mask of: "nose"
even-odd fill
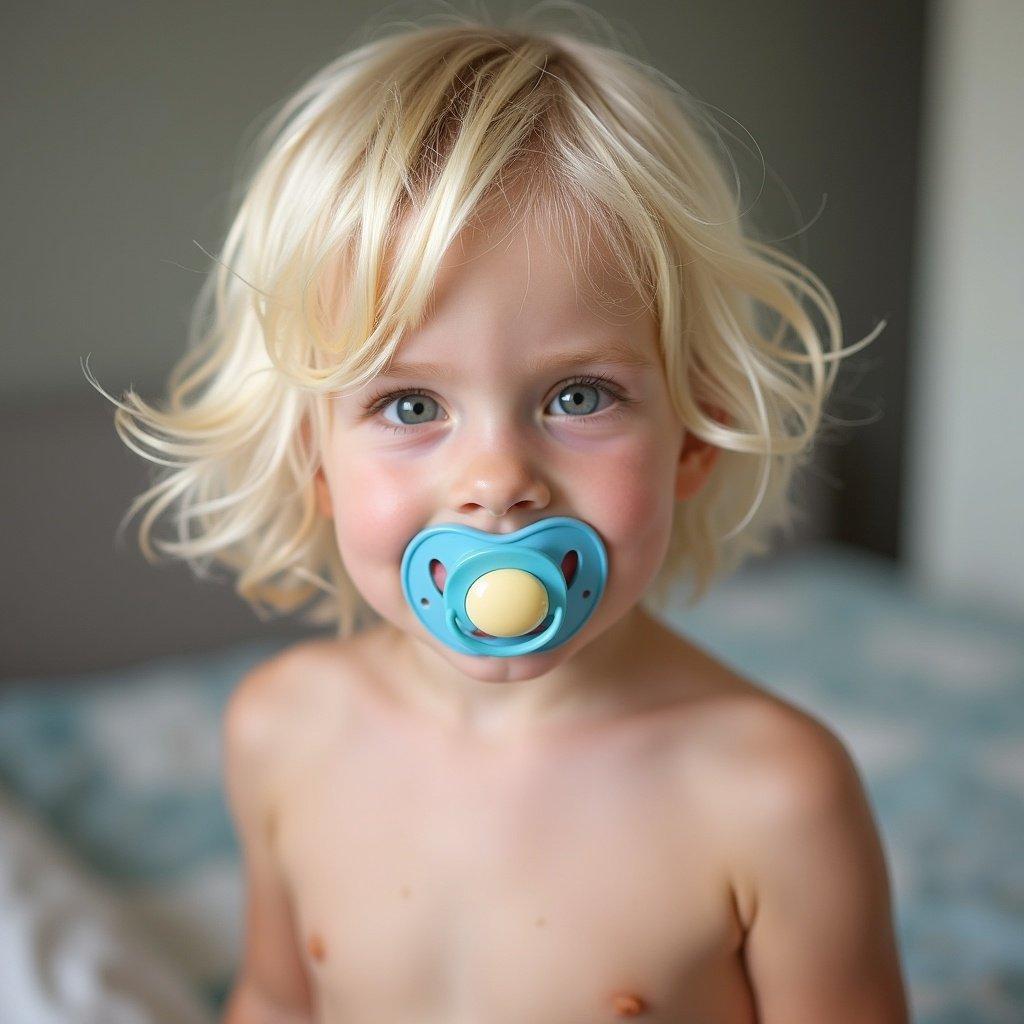
[[[495,446],[476,453],[464,462],[462,470],[452,488],[450,507],[461,515],[471,515],[485,509],[492,517],[500,517],[513,509],[534,510],[543,509],[549,504],[551,496],[549,487],[522,451],[510,446]]]

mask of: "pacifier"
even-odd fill
[[[495,534],[458,524],[444,524],[420,530],[407,545],[400,568],[403,593],[421,622],[433,635],[460,653],[506,657],[553,649],[571,638],[588,620],[603,595],[607,574],[607,556],[603,542],[591,526],[573,517],[557,516],[541,520],[510,534]]]

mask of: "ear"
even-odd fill
[[[333,509],[330,494],[322,466],[315,471],[314,483],[318,510],[323,517],[329,519],[333,517]]]
[[[677,502],[685,501],[696,495],[705,484],[716,462],[721,449],[701,439],[690,432],[686,431],[677,469],[675,496]],[[727,414],[719,408],[702,404],[701,407],[710,417],[723,424],[728,424],[729,420]]]
[[[328,484],[321,464],[315,472],[314,483],[318,512],[324,517],[329,519],[333,517],[333,511]],[[304,446],[310,445],[310,431],[308,419],[303,418],[300,429]]]

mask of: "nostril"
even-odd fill
[[[446,570],[443,564],[437,559],[432,559],[429,565],[429,569],[431,577],[439,593],[443,593],[446,580]]]
[[[570,550],[563,558],[561,565],[563,576],[565,577],[567,586],[571,586],[577,570],[579,561],[578,553],[574,550]]]

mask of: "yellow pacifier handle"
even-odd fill
[[[539,625],[548,613],[549,605],[547,590],[538,578],[525,570],[510,568],[491,570],[477,579],[467,591],[465,601],[466,613],[476,628],[494,637],[516,637],[527,633]]]

